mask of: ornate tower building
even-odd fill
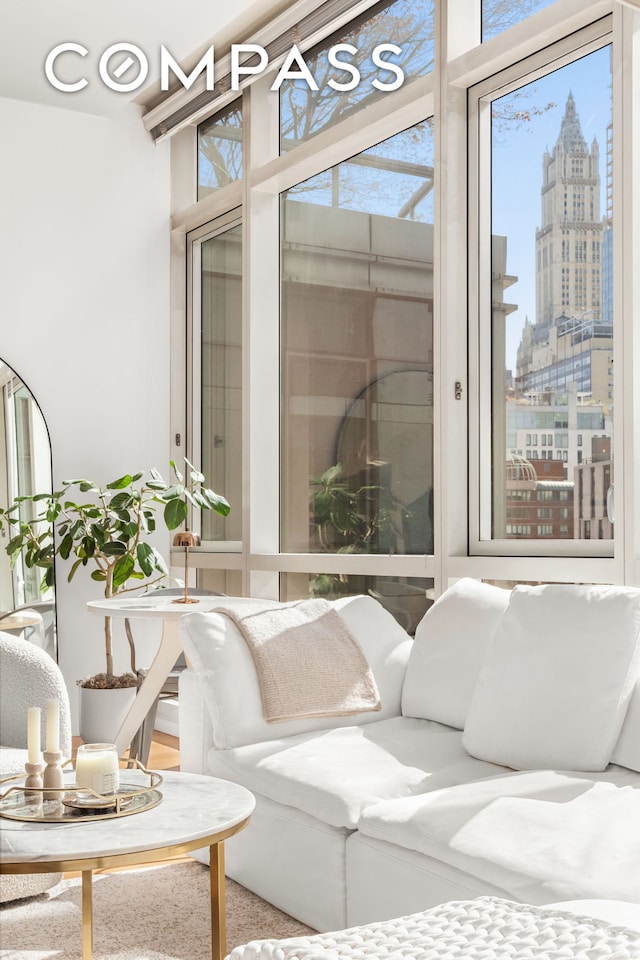
[[[602,225],[600,211],[599,147],[595,137],[589,150],[583,135],[572,92],[568,96],[559,136],[552,152],[545,151],[543,158],[543,180],[541,192],[541,226],[536,232],[537,281],[536,300],[536,323],[544,327],[562,317],[581,318],[586,315],[599,320],[601,312]]]

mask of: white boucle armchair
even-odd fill
[[[0,631],[0,779],[22,772],[27,758],[27,709],[32,706],[41,706],[44,719],[47,700],[58,699],[60,704],[60,748],[65,758],[71,756],[71,724],[68,692],[60,669],[50,655],[30,642]],[[0,903],[41,893],[58,883],[61,874],[35,874],[0,877]]]

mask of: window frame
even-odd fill
[[[470,554],[477,556],[502,556],[539,557],[556,563],[564,557],[574,563],[583,560],[600,561],[586,565],[591,574],[594,565],[599,571],[599,578],[606,579],[612,576],[616,550],[616,540],[537,540],[515,542],[509,539],[492,538],[492,461],[498,446],[491,427],[493,399],[491,280],[492,269],[490,245],[483,241],[491,233],[491,106],[494,101],[613,42],[612,17],[604,17],[551,44],[524,60],[514,64],[469,88],[469,236],[470,264],[477,264],[477,286],[469,303],[470,382],[476,386],[470,389]],[[618,449],[615,438],[623,428],[623,410],[616,407],[616,426],[613,448]]]
[[[191,307],[185,290],[186,236],[238,208],[242,211],[244,230],[244,431],[242,504],[235,499],[231,508],[243,510],[243,553],[234,554],[194,550],[193,567],[242,569],[244,594],[278,598],[280,573],[355,573],[433,578],[435,597],[460,576],[497,580],[640,583],[640,478],[631,469],[640,447],[640,407],[633,384],[640,383],[640,338],[633,332],[633,314],[640,310],[640,282],[630,269],[640,254],[640,214],[632,208],[616,210],[614,243],[620,252],[613,266],[616,310],[614,349],[617,358],[615,385],[616,524],[613,557],[601,555],[609,542],[590,541],[590,555],[574,557],[573,541],[546,541],[543,550],[532,549],[532,541],[479,542],[479,424],[486,415],[486,395],[480,392],[481,361],[487,367],[478,307],[481,268],[478,244],[477,122],[472,109],[478,88],[495,89],[496,77],[509,75],[518,87],[532,69],[549,70],[550,50],[564,47],[566,57],[573,60],[578,37],[588,36],[600,47],[613,39],[613,92],[615,129],[614,175],[617,195],[638,196],[637,170],[640,159],[640,51],[640,14],[609,0],[561,0],[480,45],[480,0],[444,0],[436,5],[434,70],[339,124],[279,157],[277,107],[267,92],[275,71],[243,87],[244,178],[195,203],[195,128],[185,123],[172,136],[172,455],[177,461],[189,449],[193,394],[187,404],[186,371],[189,351],[184,321]],[[440,252],[434,270],[434,420],[435,556],[429,557],[286,554],[279,551],[279,476],[278,213],[279,193],[431,115],[435,118],[434,248]],[[325,29],[325,36],[350,19],[345,15]],[[195,117],[198,123],[225,104],[224,96],[216,107]],[[156,107],[145,124],[156,122],[162,110]],[[444,164],[448,173],[445,181],[437,174]],[[294,19],[295,2],[285,16]],[[177,575],[182,557],[174,556]],[[358,12],[375,1],[357,4]]]

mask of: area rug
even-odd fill
[[[93,904],[94,960],[211,960],[209,868],[195,861],[180,861],[139,869],[94,875]],[[35,898],[6,904],[0,907],[0,957],[8,960],[81,960],[81,878],[62,880],[60,885]],[[294,937],[314,931],[283,913],[231,880],[227,880],[227,950],[255,939]]]

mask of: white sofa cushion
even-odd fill
[[[603,770],[610,761],[628,706],[640,651],[640,589],[602,586],[548,585],[534,587],[516,586],[483,663],[471,703],[463,737],[464,746],[473,756],[518,769]]]
[[[455,583],[431,606],[418,625],[404,683],[402,697],[402,714],[406,716],[435,720],[458,729],[463,729],[479,671],[488,645],[508,604],[510,591],[465,577]]]
[[[488,775],[498,768],[469,757],[462,748],[460,732],[436,723],[409,718],[397,717],[369,724],[309,733],[285,739],[247,745],[231,750],[210,750],[207,773],[238,782],[257,793],[288,806],[292,806],[332,826],[354,829],[363,810],[369,805],[385,798],[405,796]]]
[[[640,772],[640,670],[629,701],[629,705],[619,737],[612,754],[612,762],[636,771]]]
[[[545,770],[502,774],[413,797],[391,800],[366,807],[357,826],[362,834],[417,851],[495,885],[519,899],[538,904],[554,899],[599,897],[640,902],[640,795],[638,775],[616,766],[600,774],[585,774]]]
[[[225,615],[214,613],[195,613],[184,616],[180,623],[181,640],[186,654],[202,685],[203,696],[213,724],[214,745],[219,748],[230,748],[298,734],[310,731],[370,722],[399,714],[402,684],[412,640],[389,612],[370,596],[344,597],[332,602],[359,645],[373,673],[381,701],[381,709],[342,718],[318,718],[269,723],[264,719],[260,691],[254,663],[248,647],[236,625]],[[228,606],[233,602],[230,598],[221,598],[221,605]]]

